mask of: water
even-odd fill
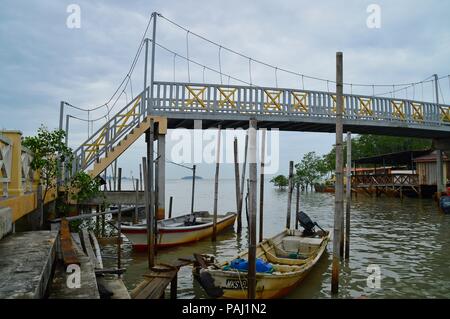
[[[402,201],[397,198],[370,198],[360,194],[352,203],[351,230],[351,250],[349,263],[342,263],[339,298],[353,298],[364,296],[371,298],[450,298],[450,216],[439,213],[433,201],[429,199],[414,199],[406,198]],[[169,262],[181,257],[191,257],[194,252],[214,254],[221,260],[233,257],[236,253],[246,249],[248,240],[245,215],[243,215],[243,232],[238,236],[233,229],[219,235],[215,244],[209,238],[194,244],[159,251],[157,258],[162,262]],[[288,295],[287,298],[330,298],[332,245],[330,242],[327,252],[298,288]],[[270,237],[284,230],[286,218],[287,192],[278,190],[267,182],[265,186],[264,237]],[[310,192],[301,194],[301,208],[314,220],[325,229],[333,229],[334,196],[331,194]],[[129,242],[124,242],[123,262],[127,270],[124,276],[125,285],[130,289],[136,286],[147,269],[147,261],[145,253],[134,253]],[[189,213],[191,180],[168,180],[165,193],[174,197],[173,216]],[[189,265],[180,270],[178,284],[178,298],[208,298],[192,275],[192,269]],[[213,210],[213,180],[197,180],[195,210]],[[219,190],[219,213],[236,210],[234,179],[220,181]],[[381,275],[380,288],[369,288],[367,282],[369,265],[374,265],[380,268]],[[104,255],[115,255],[115,246],[105,246]],[[295,196],[293,202],[295,208]]]

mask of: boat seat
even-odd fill
[[[286,236],[282,241],[282,245],[285,251],[290,252],[294,252],[298,253],[307,254],[311,252],[317,248],[321,244],[323,240],[322,238],[312,238],[304,237],[290,236]]]

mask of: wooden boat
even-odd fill
[[[205,211],[200,212],[195,212],[194,215],[189,214],[167,219],[157,221],[156,246],[159,248],[176,246],[197,241],[201,239],[212,235],[213,229],[213,215]],[[147,227],[146,223],[136,224],[126,223],[122,223],[121,226],[122,233],[131,241],[134,249],[139,250],[145,250],[147,247]],[[226,214],[217,216],[217,232],[220,232],[234,224],[236,217],[236,213],[230,212]]]
[[[256,275],[256,299],[266,299],[283,297],[287,294],[301,282],[321,257],[326,249],[330,236],[328,231],[318,231],[306,236],[302,230],[290,230],[288,229],[270,239],[266,239],[257,246],[256,257],[272,264],[274,270],[269,273],[258,272]],[[225,298],[242,299],[247,298],[247,272],[239,271],[230,267],[231,261],[219,264],[213,263],[208,265],[204,264],[203,267],[198,266],[196,270],[196,277],[205,290],[211,297],[218,298]],[[240,258],[247,259],[247,253],[243,253],[234,258]]]

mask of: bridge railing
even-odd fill
[[[8,197],[8,187],[11,179],[12,157],[12,144],[11,140],[4,135],[0,134],[0,187],[2,188],[2,192],[0,193],[0,197]]]
[[[92,164],[103,156],[106,156],[111,149],[116,146],[125,135],[139,123],[144,119],[146,113],[144,100],[144,92],[148,92],[148,88],[147,90],[138,95],[114,115],[101,127],[78,147],[73,153],[74,157],[72,165],[72,174],[82,169],[86,169]]]
[[[153,87],[153,108],[158,111],[177,112],[200,112],[267,115],[280,115],[306,117],[329,118],[336,116],[336,94],[329,92],[266,87],[172,82],[164,82],[156,81]],[[450,107],[446,105],[402,99],[382,97],[344,94],[344,117],[348,119],[375,121],[396,121],[414,123],[425,125],[450,125]]]

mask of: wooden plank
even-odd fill
[[[94,267],[95,268],[99,269],[99,267],[97,259],[92,248],[91,241],[90,243],[89,235],[86,229],[82,229],[80,233],[80,237],[83,249],[85,253],[89,258],[90,261]]]
[[[103,269],[103,264],[101,252],[99,244],[95,235],[93,232],[94,231],[89,231],[90,239],[94,246],[96,258],[97,259],[98,267],[99,269]]]
[[[67,266],[71,264],[75,264],[80,265],[80,262],[77,256],[72,239],[70,232],[69,226],[69,222],[65,219],[61,220],[60,236],[60,240],[62,257],[64,265]]]

